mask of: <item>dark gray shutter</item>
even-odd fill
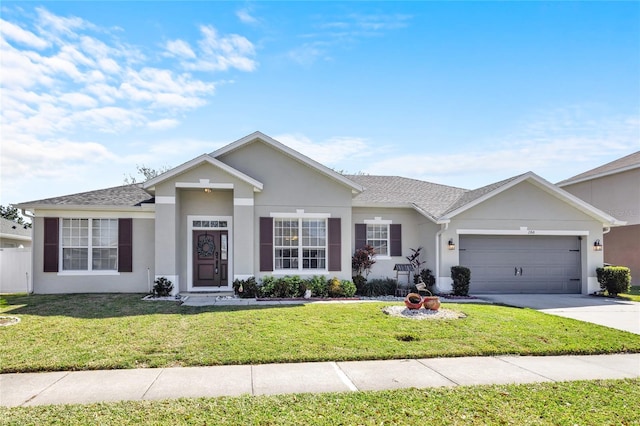
[[[329,218],[328,221],[328,271],[341,271],[341,218]]]
[[[132,272],[132,218],[122,218],[118,220],[118,272]]]
[[[58,272],[59,264],[59,218],[44,218],[44,242],[43,265],[43,272]]]
[[[366,244],[366,224],[355,224],[355,250],[363,248]]]
[[[259,227],[260,226],[259,234],[260,236],[260,271],[273,271],[273,218],[269,217],[260,217]]]
[[[390,224],[390,256],[401,256],[402,254],[401,226],[400,224]]]

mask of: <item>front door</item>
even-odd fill
[[[197,230],[193,231],[193,287],[215,287],[228,286],[228,248],[227,231],[207,231]]]

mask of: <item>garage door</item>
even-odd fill
[[[460,264],[471,269],[470,293],[581,293],[580,237],[550,236],[499,236],[461,235],[459,244],[460,252]]]

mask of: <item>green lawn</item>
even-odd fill
[[[37,295],[33,296],[5,296],[0,308],[0,315],[13,315],[22,319],[19,324],[0,328],[0,373],[17,372],[262,363],[406,358],[508,354],[538,355],[640,352],[640,336],[595,325],[539,313],[533,310],[476,304],[444,303],[443,307],[464,312],[468,318],[455,320],[419,321],[387,316],[381,312],[386,303],[314,304],[279,307],[240,308],[236,307],[184,307],[172,302],[144,302],[139,295]]]
[[[637,406],[640,399],[640,380],[630,379],[517,385],[504,385],[425,389],[411,389],[377,392],[310,394],[256,397],[182,399],[158,401],[141,401],[79,405],[62,405],[14,408],[0,408],[0,422],[7,425],[47,425],[51,424],[78,425],[98,424],[103,425],[329,425],[420,425],[424,424],[471,425],[625,425],[640,424],[640,411]]]
[[[624,299],[631,300],[631,301],[640,302],[640,286],[631,286],[631,290],[627,293],[619,294],[618,296]]]

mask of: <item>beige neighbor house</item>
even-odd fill
[[[352,279],[351,258],[355,249],[367,243],[377,248],[377,262],[368,278],[396,276],[394,265],[405,264],[411,248],[423,247],[424,267],[433,270],[440,291],[451,290],[450,266],[461,264],[472,268],[471,292],[550,293],[587,293],[599,290],[595,269],[603,264],[603,252],[593,250],[594,242],[603,238],[603,231],[621,222],[530,172],[472,191],[407,178],[383,176],[344,176],[257,131],[210,154],[199,156],[140,185],[130,185],[24,203],[18,206],[34,215],[33,286],[35,293],[109,292],[147,292],[155,277],[166,277],[174,283],[177,293],[231,291],[233,280],[270,275],[325,276]]]
[[[619,159],[560,182],[556,184],[563,189],[615,217],[626,222],[625,226],[607,229],[603,237],[604,261],[610,264],[630,267],[633,285],[640,285],[640,151],[634,153]]]

